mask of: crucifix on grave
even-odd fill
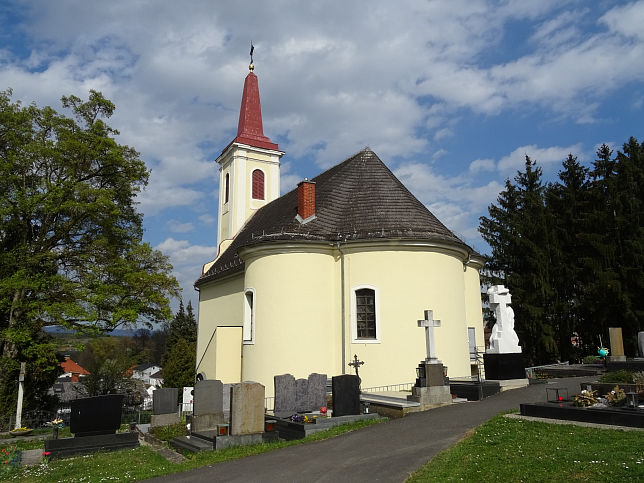
[[[442,321],[433,319],[433,310],[424,310],[425,320],[418,320],[418,327],[425,327],[425,332],[426,346],[427,356],[424,362],[431,364],[441,364],[441,362],[436,356],[434,332],[434,327],[440,327]]]
[[[353,367],[355,369],[356,375],[358,377],[359,385],[359,389],[361,384],[361,380],[359,376],[359,367],[364,364],[364,361],[359,361],[357,355],[358,354],[354,354],[354,358],[352,363],[351,361],[348,365]]]

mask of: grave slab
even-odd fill
[[[355,415],[360,414],[360,401],[359,378],[354,375],[341,375],[332,377],[332,390],[333,412],[333,417],[349,415]]]
[[[291,414],[296,411],[296,382],[294,376],[289,374],[280,375],[274,376],[274,414],[281,414],[286,413]]]
[[[153,414],[157,415],[175,413],[177,412],[178,388],[158,388],[153,393]]]
[[[325,374],[311,373],[308,378],[308,405],[311,410],[316,411],[322,407],[327,405],[326,392],[327,375]]]
[[[121,413],[124,395],[114,394],[76,399],[70,402],[70,430],[75,436],[79,437],[99,435],[113,434],[120,428],[121,420]]]
[[[231,415],[230,434],[233,436],[253,434],[264,432],[264,403],[265,389],[263,385],[255,382],[244,382],[233,385],[231,401]]]
[[[295,408],[296,412],[309,412],[313,409],[308,405],[308,379],[296,379],[296,401]]]

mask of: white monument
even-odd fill
[[[437,364],[441,364],[441,362],[436,356],[434,333],[434,327],[440,327],[442,321],[433,319],[433,310],[424,310],[425,320],[418,320],[418,327],[425,327],[426,350],[427,356],[425,360],[428,363]]]
[[[514,328],[514,314],[513,310],[509,305],[511,302],[511,295],[506,287],[502,285],[496,285],[491,287],[487,291],[489,298],[489,304],[495,315],[496,322],[492,329],[490,340],[490,348],[485,352],[496,354],[521,353],[522,349],[519,344],[519,340]]]

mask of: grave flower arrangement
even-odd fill
[[[61,430],[64,426],[64,422],[61,418],[57,418],[53,420],[48,422],[47,425],[53,428],[53,439],[58,439],[58,433],[60,428]]]
[[[582,390],[580,394],[573,396],[573,405],[579,407],[586,407],[594,405],[600,401],[596,397],[597,394],[596,391]]]
[[[315,421],[316,417],[314,416],[310,418],[307,416],[296,413],[292,415],[288,418],[288,419],[294,422],[305,423],[315,423]]]
[[[9,432],[11,436],[22,436],[31,434],[33,430],[29,428],[25,427],[19,427],[21,428],[16,428],[10,431]]]
[[[605,396],[607,404],[611,406],[620,406],[626,404],[626,396],[625,391],[617,386],[615,386],[613,390],[607,394]]]

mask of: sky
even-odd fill
[[[479,219],[495,201],[505,181],[522,168],[527,154],[543,169],[545,181],[555,181],[562,162],[570,152],[589,166],[602,142],[617,150],[632,136],[642,140],[644,98],[644,1],[530,0],[329,1],[303,2],[284,0],[261,1],[67,0],[0,1],[0,90],[13,89],[13,100],[61,109],[60,97],[73,94],[86,99],[91,88],[100,91],[117,106],[109,124],[120,131],[117,142],[135,147],[151,172],[148,186],[136,200],[144,216],[145,240],[170,257],[186,303],[191,299],[196,310],[198,297],[192,286],[203,265],[217,254],[218,167],[213,162],[235,136],[244,79],[248,72],[250,41],[254,43],[254,65],[259,81],[264,131],[285,153],[281,167],[281,191],[286,194],[303,178],[311,178],[368,145],[414,194],[452,231],[480,253],[490,250],[477,232]]]

